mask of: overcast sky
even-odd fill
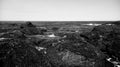
[[[103,21],[120,20],[120,0],[0,0],[0,20],[11,20],[30,21]]]

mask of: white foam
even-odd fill
[[[0,40],[3,40],[7,38],[5,38],[0,38]]]
[[[102,24],[90,23],[88,24],[82,24],[85,25],[96,26],[98,26]]]
[[[47,36],[49,37],[57,37],[53,34],[49,35]]]
[[[47,48],[42,47],[34,47],[39,51],[40,51]]]

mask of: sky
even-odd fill
[[[120,20],[120,0],[0,0],[0,21],[113,21]]]

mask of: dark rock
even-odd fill
[[[45,31],[46,32],[48,31],[45,29],[40,29],[38,28],[30,22],[26,22],[26,24],[21,24],[20,29],[23,34],[30,35],[43,35]]]
[[[34,25],[29,21],[25,23],[25,26],[28,27],[37,27]]]
[[[3,64],[2,67],[17,67],[15,66],[20,67],[41,67],[39,66],[44,67],[44,66],[47,67],[52,67],[50,66],[46,66],[49,65],[45,62],[49,62],[45,60],[47,60],[47,57],[41,53],[35,48],[33,47],[36,46],[32,43],[27,43],[25,40],[21,39],[10,39],[12,40],[7,40],[0,42],[0,62]]]
[[[18,30],[14,30],[14,31],[2,34],[0,37],[3,38],[22,38],[23,39],[27,37],[22,33],[22,32]]]
[[[120,45],[120,29],[119,22],[115,22],[113,23],[110,24],[110,23],[103,24],[99,26],[94,27],[94,28],[91,32],[82,34],[82,38],[83,36],[86,40],[88,42],[92,44],[104,53],[108,56],[112,58],[113,58],[113,56],[119,59],[120,62],[120,48],[119,50],[120,46],[119,43]]]

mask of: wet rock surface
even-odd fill
[[[0,64],[1,62],[0,66],[3,67],[113,67],[118,64],[120,63],[120,44],[120,27],[117,21],[117,26],[116,23],[108,23],[97,26],[95,26],[92,30],[92,31],[84,33],[61,33],[62,37],[58,35],[59,36],[50,37],[46,37],[48,36],[44,34],[48,31],[43,31],[43,29],[38,29],[35,25],[30,22],[29,22],[22,24],[18,25],[16,24],[12,24],[12,27],[6,30],[5,26],[3,25],[1,25],[0,37]],[[108,62],[107,58],[108,59],[111,58]],[[116,61],[118,63],[112,63]],[[41,36],[36,36],[36,35],[40,35]]]

